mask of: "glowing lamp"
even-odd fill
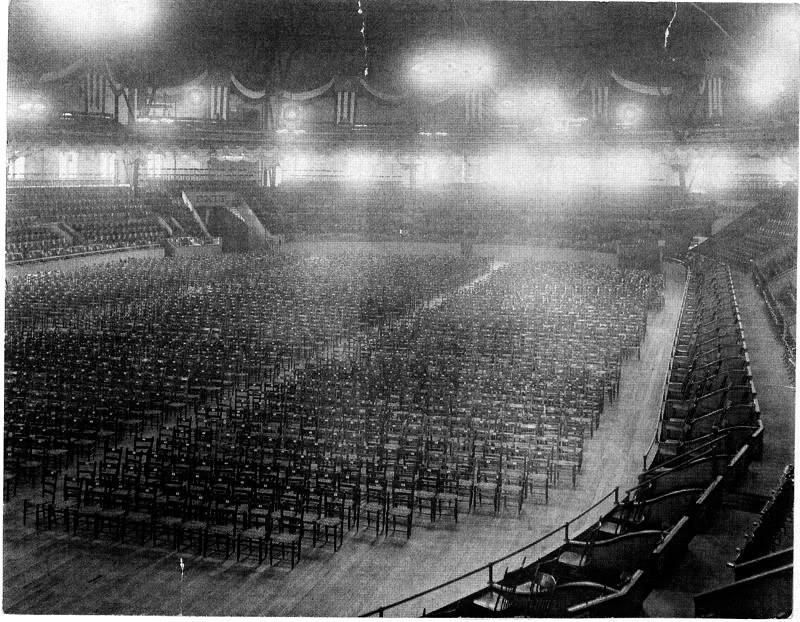
[[[618,111],[618,120],[621,125],[630,126],[637,124],[640,118],[640,111],[637,106],[630,104],[621,105]]]
[[[284,118],[288,121],[296,121],[299,117],[299,109],[295,106],[290,106],[285,109]]]

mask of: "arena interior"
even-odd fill
[[[798,189],[798,4],[524,2],[432,0],[11,0],[8,14],[4,357],[3,609],[6,614],[388,617],[788,617],[792,608]]]

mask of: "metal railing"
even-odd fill
[[[471,577],[486,572],[487,582],[482,587],[494,583],[494,567],[526,552],[519,567],[524,567],[525,562],[534,547],[544,545],[538,557],[539,558],[553,551],[570,538],[570,528],[599,507],[613,497],[615,505],[619,502],[619,486],[617,486],[588,508],[562,525],[534,541],[514,551],[459,576],[418,593],[373,610],[360,616],[365,617],[377,616],[382,617],[388,611],[448,587],[462,582]],[[466,588],[459,596],[448,602],[454,602],[470,593]],[[597,521],[593,520],[582,526],[586,527]],[[447,605],[446,601],[439,606]],[[606,511],[599,514],[604,515]],[[555,537],[561,534],[560,538]]]

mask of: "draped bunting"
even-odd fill
[[[642,94],[653,96],[666,95],[670,95],[672,91],[671,87],[661,87],[641,84],[621,77],[611,68],[611,77],[622,86],[632,91]]]
[[[238,91],[244,96],[249,99],[254,100],[263,98],[266,94],[266,90],[256,91],[248,88],[243,85],[235,76],[236,75],[231,74],[231,81]]]
[[[293,93],[285,90],[281,91],[280,96],[285,99],[288,99],[292,101],[303,101],[312,99],[320,96],[326,93],[334,84],[334,78],[331,78],[331,80],[325,84],[309,91]]]
[[[83,68],[86,59],[79,59],[71,64],[63,70],[45,73],[40,78],[40,82],[51,82],[64,79],[72,75]]]
[[[388,102],[399,102],[408,98],[408,94],[394,95],[390,95],[378,90],[371,86],[361,77],[359,80],[360,83],[368,93],[377,99]]]
[[[352,84],[350,89],[342,89],[342,92],[356,92],[356,88],[359,84],[372,96],[382,101],[392,103],[406,100],[410,96],[407,94],[389,94],[379,90],[372,86],[363,78],[360,77],[356,84]],[[292,93],[288,91],[282,91],[280,95],[282,98],[297,101],[301,101],[311,99],[322,95],[335,85],[336,78],[332,78],[329,82],[317,88],[306,92]],[[257,90],[249,88],[237,79],[235,75],[231,74],[231,81],[235,88],[245,97],[252,100],[260,99],[266,96],[266,90]],[[447,97],[453,96],[450,93]]]
[[[456,91],[452,91],[439,96],[425,95],[421,95],[419,98],[429,105],[439,105],[450,99],[458,93]]]

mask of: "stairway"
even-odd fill
[[[258,250],[267,249],[273,246],[277,241],[277,237],[270,233],[264,226],[246,202],[237,196],[238,202],[236,205],[225,205],[226,209],[246,225],[248,232],[248,248],[251,250]]]
[[[184,190],[181,194],[184,205],[185,204],[192,216],[199,226],[204,235],[209,239],[212,237],[209,233],[202,219],[197,212],[193,206],[191,201]]]
[[[66,246],[79,245],[85,243],[85,238],[70,226],[63,222],[56,223],[50,223],[49,227],[65,241]]]

